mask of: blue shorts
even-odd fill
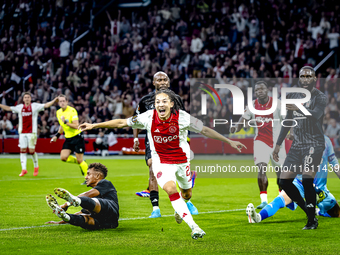
[[[328,191],[325,192],[326,198],[323,200],[318,204],[317,205],[320,210],[320,213],[323,214],[327,213],[327,211],[331,209],[335,206],[336,202],[336,200],[334,196]],[[300,193],[303,198],[304,198],[304,188],[301,181],[295,178],[293,182],[294,185],[296,186]],[[296,209],[298,205],[294,202],[291,203],[286,206],[286,207],[292,210],[294,210]]]

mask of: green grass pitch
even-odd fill
[[[256,178],[203,178],[198,175],[193,193],[192,201],[201,213],[193,218],[206,233],[204,239],[194,240],[190,237],[191,229],[183,222],[180,226],[174,221],[173,209],[167,196],[164,191],[160,191],[160,207],[163,218],[148,219],[151,212],[150,199],[137,197],[134,193],[146,188],[148,181],[148,170],[143,159],[129,160],[111,158],[97,160],[88,158],[87,163],[100,162],[109,168],[108,180],[112,181],[118,192],[121,219],[118,228],[112,230],[90,231],[69,225],[46,225],[45,222],[58,219],[45,202],[45,194],[51,194],[56,187],[62,187],[77,195],[90,189],[79,184],[84,180],[77,165],[64,163],[57,159],[40,159],[40,171],[38,177],[33,177],[32,160],[28,160],[28,174],[22,178],[18,176],[20,169],[19,155],[17,159],[0,158],[0,254],[289,254],[339,254],[339,231],[340,219],[323,218],[319,216],[319,229],[311,231],[301,231],[307,220],[301,209],[293,212],[286,208],[282,209],[273,217],[259,224],[249,224],[245,212],[246,205],[251,202],[257,205],[260,201]],[[337,199],[340,199],[339,179],[329,178],[328,187]],[[278,190],[273,177],[269,180],[268,197],[270,201],[277,196]],[[228,162],[237,166],[254,164],[252,160],[236,160]],[[76,208],[71,208],[69,212],[77,212]],[[334,173],[329,174],[334,177]]]

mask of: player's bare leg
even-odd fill
[[[199,227],[194,221],[190,212],[186,204],[182,198],[181,197],[177,190],[176,183],[173,181],[168,181],[168,182],[164,184],[163,189],[168,195],[172,205],[175,211],[188,225],[192,230],[192,234],[191,234],[193,239],[202,238],[205,234],[205,232],[201,229]],[[182,195],[186,198],[191,198],[191,188],[187,190],[182,190]]]
[[[180,188],[181,192],[181,195],[183,199],[184,199],[191,214],[192,215],[197,215],[199,214],[197,209],[190,200],[192,196],[192,188],[188,189],[184,189]]]
[[[153,211],[150,217],[151,218],[156,218],[161,217],[161,215],[159,207],[159,196],[158,185],[156,177],[154,175],[152,168],[152,159],[148,159],[147,163],[149,167],[149,182],[150,200],[153,207]]]
[[[36,176],[38,175],[39,168],[38,161],[38,156],[36,152],[35,153],[35,148],[29,148],[29,153],[32,157],[33,162],[34,166],[34,171],[33,175]]]
[[[81,170],[82,174],[86,176],[88,168],[88,164],[84,161],[83,156],[85,154],[79,153],[75,153],[77,161],[78,164]]]
[[[63,149],[60,154],[60,158],[63,162],[72,163],[78,164],[81,170],[82,175],[85,175],[87,172],[88,165],[87,164],[83,159],[83,154],[80,154],[76,153],[76,157],[75,157],[71,155],[72,151],[68,149]]]
[[[257,164],[258,170],[258,184],[260,192],[261,204],[257,206],[257,209],[262,209],[268,204],[267,197],[267,193],[268,181],[265,170],[263,169],[267,167],[267,164],[263,162]]]
[[[69,163],[77,163],[76,158],[71,155],[72,151],[68,149],[62,149],[60,153],[60,157],[61,161]]]
[[[79,165],[82,175],[85,175],[86,176],[88,168],[88,164],[83,160],[83,154],[81,153],[75,153],[78,165]],[[80,184],[82,185],[86,185],[86,180]]]
[[[22,170],[20,174],[18,175],[21,177],[25,175],[26,173],[27,175],[27,148],[21,148],[20,151],[20,158]]]

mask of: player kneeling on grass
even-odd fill
[[[57,222],[47,222],[50,223],[54,223],[59,224],[68,223],[72,225],[79,226],[85,229],[95,229],[114,228],[118,227],[119,211],[118,199],[116,190],[112,183],[105,179],[108,171],[106,167],[100,163],[93,163],[88,166],[87,176],[85,177],[87,186],[92,188],[92,189],[77,196],[73,195],[65,189],[59,188],[54,189],[55,194],[59,197],[65,199],[67,202],[59,207],[56,198],[51,195],[47,195],[46,198],[47,203],[53,211],[63,221]],[[80,212],[73,214],[66,213],[69,206],[73,206],[77,207],[80,206],[83,208]]]
[[[193,239],[201,238],[206,234],[194,221],[184,200],[190,199],[192,195],[192,184],[190,170],[190,148],[187,142],[187,136],[188,130],[203,134],[204,136],[225,142],[239,151],[245,146],[242,143],[228,139],[208,127],[205,127],[201,121],[191,116],[184,111],[180,110],[174,99],[176,94],[170,90],[158,90],[155,96],[155,109],[147,111],[139,115],[126,119],[118,119],[106,122],[93,124],[83,123],[79,128],[83,131],[95,128],[123,128],[128,126],[141,129],[146,129],[148,138],[150,143],[153,171],[159,185],[168,195],[175,212],[175,218],[178,223],[181,223],[183,219],[193,231],[191,235]],[[176,187],[176,180],[181,190],[182,199]]]
[[[335,155],[331,140],[326,136],[324,136],[325,140],[325,149],[323,153],[322,160],[313,182],[314,186],[317,196],[317,206],[316,215],[328,217],[340,217],[340,207],[335,198],[330,192],[327,187],[328,165],[328,161],[333,170],[337,175],[340,178],[339,164],[336,156]],[[265,207],[257,214],[252,203],[248,204],[246,211],[248,218],[249,223],[258,223],[265,219],[274,215],[280,208],[286,207],[292,210],[296,210],[297,206],[283,190],[280,195],[277,197],[269,204]],[[300,193],[303,198],[304,196],[304,188],[302,184],[302,177],[303,176],[299,175],[294,179],[293,183]],[[308,227],[303,229],[309,229]]]

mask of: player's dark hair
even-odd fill
[[[262,80],[257,82],[256,81],[255,86],[257,85],[261,85],[262,84],[266,86],[268,90],[268,84],[264,81]]]
[[[23,98],[25,95],[29,95],[31,98],[32,96],[30,92],[24,92],[23,94]]]
[[[174,105],[172,109],[172,113],[176,113],[180,108],[180,106],[176,99],[175,101],[176,95],[172,90],[168,89],[161,89],[155,93],[155,101],[157,96],[158,95],[163,93],[168,95],[171,102],[174,102]]]
[[[88,169],[91,169],[91,167],[94,171],[99,172],[103,174],[104,178],[106,178],[108,170],[103,164],[99,163],[91,163],[88,167]]]

